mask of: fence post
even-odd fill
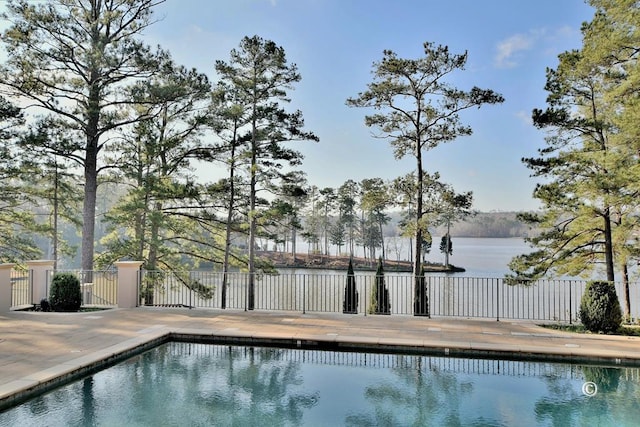
[[[496,309],[497,319],[496,319],[499,323],[500,319],[500,302],[499,295],[500,281],[503,279],[495,279],[496,281]]]
[[[0,265],[0,313],[9,312],[12,305],[12,292],[11,273],[13,268],[15,264],[11,263],[4,263]]]
[[[139,271],[143,262],[137,261],[120,261],[115,263],[117,270],[117,306],[120,308],[135,308],[138,304]]]
[[[303,303],[302,312],[304,314],[306,314],[306,281],[305,279],[306,275],[303,275],[302,279],[303,281],[303,292],[302,305]]]
[[[32,299],[31,303],[35,305],[40,303],[41,299],[48,299],[48,280],[47,273],[52,270],[53,270],[55,261],[51,260],[34,260],[25,262],[30,273],[32,288]]]
[[[572,324],[572,298],[571,285],[572,281],[570,279],[569,282],[569,324]]]
[[[248,295],[249,281],[251,280],[249,276],[252,273],[246,273],[245,280],[243,281],[245,286],[244,287],[245,292],[244,299],[244,311],[246,312],[248,309],[248,300],[249,296]]]
[[[435,292],[432,295],[431,288],[431,276],[429,276],[427,282],[427,302],[428,318],[432,318],[432,310],[433,306],[432,301],[433,295]]]
[[[364,280],[364,306],[363,311],[365,318],[367,315],[368,307],[367,302],[367,298],[369,295],[367,288],[368,281],[367,283],[366,277],[362,277],[361,280]]]

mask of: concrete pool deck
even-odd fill
[[[276,312],[163,308],[142,308],[118,309],[78,313],[11,312],[0,315],[0,409],[18,400],[100,367],[124,354],[133,354],[141,348],[171,339],[195,339],[205,341],[262,345],[275,344],[324,349],[375,351],[399,351],[444,356],[486,357],[535,360],[588,362],[640,366],[640,337],[578,334],[545,329],[530,321],[490,320],[401,316],[374,316],[287,312]]]

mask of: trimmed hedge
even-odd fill
[[[622,321],[622,312],[616,292],[615,287],[612,282],[596,281],[588,282],[586,288],[581,300],[579,315],[582,322],[586,329],[592,332],[600,332],[604,333],[615,332],[621,327]]]
[[[73,274],[69,273],[56,273],[53,278],[51,283],[49,303],[53,311],[70,312],[79,310],[82,303],[80,280]]]

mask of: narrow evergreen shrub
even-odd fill
[[[77,311],[79,310],[82,302],[80,282],[76,276],[70,273],[56,273],[53,278],[51,285],[50,292],[49,303],[53,311],[60,311],[64,312]]]
[[[385,279],[382,258],[380,257],[377,267],[375,282],[371,292],[371,299],[368,310],[369,314],[390,314],[389,292],[385,284]]]
[[[355,277],[353,269],[352,259],[350,257],[348,266],[347,277],[344,294],[343,309],[343,313],[357,314],[358,309],[358,293],[357,291]]]
[[[579,314],[581,321],[587,330],[594,332],[600,332],[607,333],[616,331],[621,327],[622,319],[622,314],[618,298],[613,283],[609,282],[593,281],[587,284],[586,288],[581,300]]]

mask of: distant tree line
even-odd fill
[[[370,178],[358,182],[348,180],[338,188],[325,187],[321,189],[311,186],[301,193],[297,202],[283,200],[275,205],[286,206],[291,218],[283,224],[270,228],[270,239],[264,244],[267,249],[271,243],[271,249],[295,252],[296,235],[308,243],[309,250],[314,253],[329,255],[352,255],[357,252],[363,252],[365,257],[374,260],[380,257],[387,260],[390,255],[386,252],[394,245],[396,237],[413,238],[407,226],[411,213],[404,204],[403,178],[399,178],[391,181],[385,181],[380,178]],[[467,215],[472,213],[469,209],[472,199],[471,193],[456,195],[451,187],[433,179],[430,183],[431,196],[425,204],[430,210],[429,222],[434,225],[444,223],[453,210],[460,215]],[[431,234],[427,232],[422,246],[431,246]],[[458,200],[454,202],[452,196],[458,196]]]
[[[522,220],[518,218],[519,212],[478,212],[478,213],[463,220],[456,223],[451,228],[450,233],[452,237],[502,238],[522,238],[529,237],[535,234],[536,230]],[[441,236],[445,235],[446,231],[445,227],[439,226],[432,233]]]

